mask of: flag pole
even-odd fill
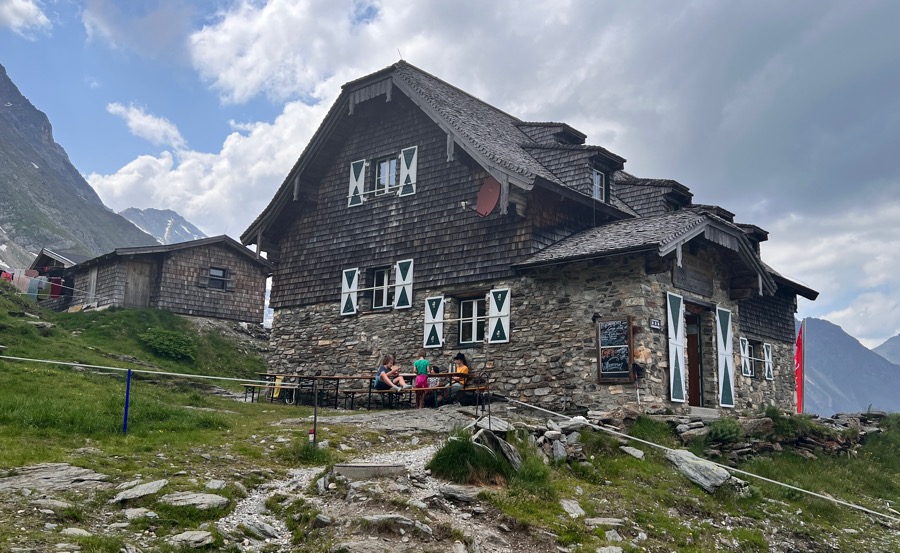
[[[807,330],[807,318],[805,317],[801,324],[803,337],[801,354],[802,358],[802,367],[801,376],[802,380],[801,397],[801,404],[805,410],[806,372],[807,365],[806,360],[806,352],[808,339]]]

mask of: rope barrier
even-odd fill
[[[862,506],[781,482],[709,460],[703,459],[704,461],[733,473],[735,473],[754,478],[773,484],[854,509],[895,522],[900,522],[900,518],[866,508]],[[677,451],[674,449],[639,438],[628,435],[606,427],[587,422],[585,426],[656,448],[666,451]],[[568,419],[572,419],[572,417],[520,401],[508,398],[499,394],[494,394],[511,403],[516,403],[529,408],[545,412],[552,415]]]
[[[270,381],[260,380],[244,379],[206,375],[195,375],[191,374],[137,369],[130,369],[118,367],[103,366],[80,363],[51,360],[44,360],[0,355],[0,359],[5,359],[18,361],[22,361],[78,367],[82,367],[125,372],[131,371],[135,373],[151,374],[156,375],[181,377],[188,378],[215,380],[234,381],[244,383],[272,384]]]

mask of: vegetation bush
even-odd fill
[[[660,421],[644,416],[639,416],[629,431],[629,435],[644,440],[669,447],[678,447],[672,429],[667,422]]]
[[[333,451],[326,448],[322,448],[315,444],[311,444],[304,436],[304,439],[296,439],[287,447],[278,451],[277,455],[283,461],[291,465],[311,466],[332,465],[335,461],[335,457]]]
[[[471,436],[466,430],[455,430],[426,466],[436,476],[460,484],[502,484],[508,481],[513,472],[513,468],[505,458],[486,447],[475,443],[471,440]]]
[[[197,348],[192,339],[188,336],[180,332],[167,330],[160,328],[151,328],[146,332],[137,336],[142,344],[150,351],[156,355],[176,360],[180,360],[194,362]]]
[[[743,434],[742,428],[736,419],[729,417],[723,417],[712,422],[709,426],[709,432],[706,437],[707,443],[715,443],[724,444],[737,442],[742,438]]]

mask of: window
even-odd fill
[[[485,298],[480,299],[460,300],[459,305],[459,344],[470,344],[483,342],[485,334],[486,304]]]
[[[228,278],[227,269],[222,268],[210,267],[209,272],[208,288],[214,289],[225,290],[227,286]]]
[[[760,361],[756,356],[757,351],[756,346],[753,342],[748,342],[747,349],[747,355],[749,363],[742,365],[743,371],[742,369],[743,376],[755,377],[756,373],[756,367],[758,362]]]
[[[376,196],[390,192],[392,188],[396,187],[398,182],[397,178],[398,172],[398,159],[395,157],[380,159],[376,165],[376,171],[374,189]]]
[[[606,181],[605,174],[598,170],[594,169],[592,172],[592,198],[605,202],[608,202],[608,190],[606,186]]]
[[[380,268],[378,269],[373,269],[371,273],[372,277],[372,309],[380,309],[392,307],[390,296],[389,275],[389,268]]]

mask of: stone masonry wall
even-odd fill
[[[670,408],[677,413],[687,411],[687,404],[669,402],[668,343],[666,332],[666,291],[674,291],[690,301],[692,295],[672,287],[670,272],[646,275],[643,256],[625,256],[544,269],[501,281],[473,283],[470,289],[511,288],[511,341],[506,344],[489,344],[467,349],[455,348],[455,323],[444,324],[445,347],[427,350],[429,361],[446,368],[457,351],[465,352],[474,373],[492,368],[492,388],[510,397],[552,409],[575,408],[601,410],[639,402],[644,409]],[[412,309],[340,317],[337,302],[275,311],[272,338],[273,359],[270,369],[275,372],[310,372],[320,369],[326,374],[371,374],[385,353],[394,353],[402,367],[409,370],[423,339],[425,297],[442,294],[442,290],[416,290]],[[736,409],[757,411],[772,403],[789,410],[793,405],[792,345],[774,343],[775,381],[769,382],[758,376],[752,379],[740,377],[738,309],[719,284],[726,276],[721,268],[712,298],[698,298],[733,310]],[[610,385],[597,383],[597,333],[591,319],[595,312],[604,317],[632,316],[635,329],[633,345],[635,362],[646,368],[646,377],[634,383]],[[717,406],[717,370],[712,312],[704,316],[704,373],[707,378],[705,395],[709,407]],[[448,296],[445,319],[456,317],[456,302]],[[660,330],[649,329],[649,319],[664,321]]]

